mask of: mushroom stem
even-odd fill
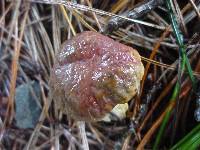
[[[85,121],[78,121],[79,132],[80,132],[81,137],[83,146],[83,150],[89,150],[89,147],[87,138],[85,130]]]

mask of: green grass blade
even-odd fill
[[[187,149],[193,150],[197,149],[200,145],[200,124],[198,125],[189,133],[182,139],[169,150],[189,150]]]
[[[192,71],[189,60],[187,57],[185,47],[183,43],[183,37],[179,30],[175,17],[172,10],[172,5],[171,7],[172,1],[170,0],[166,0],[166,4],[169,11],[169,14],[172,26],[176,40],[179,46],[179,57],[181,57],[181,63],[180,72],[183,72],[186,65],[187,70],[189,74],[189,76],[192,82],[193,88],[195,88],[195,79],[193,74]],[[155,141],[153,148],[153,150],[155,150],[157,149],[164,131],[164,130],[171,115],[172,110],[171,106],[165,115]],[[181,86],[178,80],[177,82],[173,92],[172,96],[170,100],[170,102],[175,101],[179,93]]]
[[[180,31],[178,27],[178,26],[177,22],[175,18],[176,18],[173,13],[171,4],[172,4],[171,0],[166,0],[167,7],[169,12],[170,18],[172,25],[172,29],[173,27],[174,34],[176,38],[177,44],[178,42],[179,48],[181,50],[179,50],[182,57],[182,58],[185,57],[186,61],[186,67],[189,74],[189,76],[192,82],[193,86],[193,88],[197,87],[194,85],[196,84],[195,82],[195,78],[192,72],[192,70],[188,57],[187,59],[185,44],[184,46],[183,40],[183,36]]]

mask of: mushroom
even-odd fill
[[[71,117],[75,120],[84,121],[96,121],[100,120],[118,104],[123,104],[128,102],[137,92],[139,87],[140,81],[143,77],[144,69],[139,53],[132,48],[117,42],[110,38],[99,33],[90,31],[86,31],[65,42],[62,46],[61,50],[56,54],[55,63],[51,71],[50,82],[50,87],[51,93],[54,98],[57,108]]]
[[[54,65],[51,71],[50,80],[50,90],[57,108],[58,109],[75,120],[80,121],[98,121],[103,119],[114,108],[121,104],[126,104],[131,98],[135,96],[139,89],[140,82],[144,73],[144,68],[139,53],[135,49],[115,41],[112,39],[99,33],[90,31],[85,31],[65,42],[60,50],[56,55]]]

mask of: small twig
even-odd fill
[[[194,9],[199,19],[200,19],[200,13],[196,5],[193,0],[190,0],[190,2]]]
[[[78,19],[76,20],[79,20],[84,26],[92,31],[93,31],[97,32],[94,28],[83,19],[79,11],[77,10],[72,10],[73,15]]]
[[[95,13],[93,11],[92,14],[95,20],[98,27],[101,33],[103,31],[98,19]],[[88,5],[88,6],[92,8],[92,5],[90,1],[88,0],[86,0],[86,1]]]
[[[165,30],[165,27],[161,26],[158,26],[158,25],[143,21],[134,19],[133,18],[129,18],[125,16],[117,15],[113,13],[108,12],[98,9],[93,8],[83,5],[82,5],[75,3],[67,1],[61,0],[54,1],[52,0],[28,0],[26,1],[37,3],[49,4],[53,5],[57,4],[61,4],[67,7],[72,10],[74,9],[78,10],[77,9],[82,11],[89,12],[93,12],[100,15],[105,15],[107,16],[119,18],[123,20],[126,20],[126,22],[132,22],[145,25],[151,27],[161,30]],[[146,7],[149,8],[149,7],[150,6]]]
[[[188,14],[187,13],[184,17],[184,21],[186,25],[187,24],[197,16],[197,12],[196,14],[195,10],[190,11]],[[200,4],[199,4],[197,5],[196,5],[198,12],[200,9]]]
[[[142,3],[141,3],[138,5],[132,10],[128,12],[123,13],[122,16],[124,16],[128,18],[135,19],[143,16],[149,12],[154,9],[158,6],[162,5],[163,4],[163,0],[146,0]],[[105,33],[112,32],[125,24],[127,24],[129,21],[122,18],[117,17],[113,16],[115,17],[112,17],[108,23],[108,24],[105,28],[103,32]]]
[[[68,23],[73,34],[75,37],[76,33],[75,30],[69,18],[63,5],[60,5],[60,7],[66,20],[67,20],[67,24]]]

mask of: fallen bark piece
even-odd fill
[[[81,33],[69,40],[68,40],[63,44],[61,49],[56,56],[54,65],[51,71],[50,80],[50,90],[57,108],[71,117],[76,120],[87,121],[96,121],[100,120],[118,104],[123,104],[128,102],[138,92],[141,79],[143,78],[144,68],[139,53],[132,48],[115,41],[112,39],[99,33],[89,31]]]

